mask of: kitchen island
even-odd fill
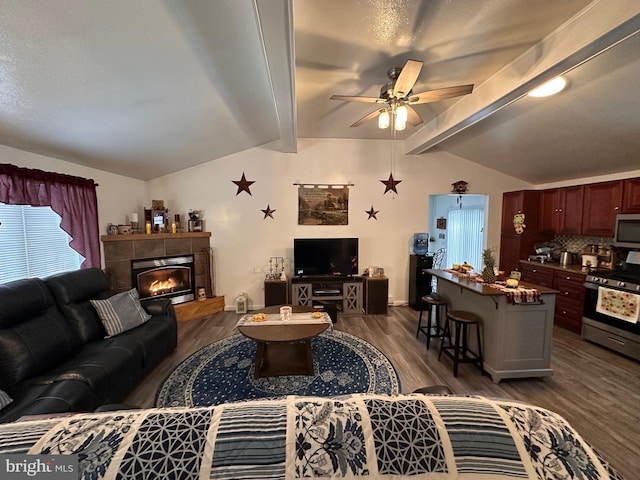
[[[484,369],[495,383],[508,378],[545,377],[553,375],[551,365],[552,337],[556,290],[524,282],[519,283],[524,287],[538,289],[540,302],[524,303],[511,303],[508,296],[502,291],[488,286],[466,276],[458,276],[444,270],[428,269],[427,272],[437,278],[437,292],[447,300],[450,310],[464,310],[473,312],[482,318],[482,347],[484,359]],[[468,340],[472,350],[477,351],[473,337]]]

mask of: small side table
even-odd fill
[[[285,305],[290,303],[289,298],[288,280],[273,280],[267,279],[264,283],[264,293],[265,307],[277,305]]]
[[[388,298],[388,278],[384,276],[373,277],[363,276],[364,286],[364,298],[365,314],[387,314]]]

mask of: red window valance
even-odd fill
[[[86,258],[80,268],[101,267],[97,205],[96,186],[93,180],[74,176],[20,167],[8,164],[0,164],[0,202],[15,205],[50,206],[55,212],[61,216],[61,228],[71,236],[70,246]]]

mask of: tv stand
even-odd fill
[[[303,276],[291,278],[292,294],[292,304],[310,306],[331,304],[335,305],[338,313],[349,314],[363,314],[363,304],[362,277],[356,276],[348,277],[314,276]]]

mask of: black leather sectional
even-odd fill
[[[163,299],[143,302],[143,307],[153,317],[145,323],[113,337],[105,338],[106,332],[90,300],[107,298],[113,294],[109,278],[102,270],[95,268],[58,274],[44,279],[26,279],[0,285],[0,388],[12,398],[13,402],[0,411],[0,422],[10,422],[22,416],[49,413],[91,411],[102,405],[121,402],[159,362],[174,350],[177,344],[177,324],[174,310],[169,300]]]

